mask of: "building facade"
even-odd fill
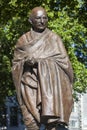
[[[24,130],[25,128],[24,124],[23,123],[22,116],[18,103],[16,99],[16,96],[12,96],[10,97],[6,97],[6,102],[4,106],[0,106],[0,130]]]
[[[78,102],[74,102],[74,106],[71,114],[69,125],[69,130],[87,130],[87,93],[86,93],[82,95],[79,94],[78,97],[79,101]]]

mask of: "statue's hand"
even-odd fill
[[[28,59],[27,58],[26,63],[31,66],[35,65],[39,64],[38,63],[34,57]]]

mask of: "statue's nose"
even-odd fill
[[[42,19],[41,17],[41,23],[45,22],[44,21],[43,17]]]

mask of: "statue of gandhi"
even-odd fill
[[[14,57],[12,63],[13,63],[12,68],[12,74],[14,83],[16,88],[18,100],[21,108],[25,125],[27,130],[67,130],[69,119],[72,110],[73,102],[72,92],[73,76],[73,72],[71,64],[65,48],[63,43],[59,35],[58,35],[47,28],[48,19],[47,14],[44,8],[40,7],[35,7],[31,12],[29,19],[29,21],[32,25],[31,30],[21,36],[16,44],[14,52]]]

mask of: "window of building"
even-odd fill
[[[7,111],[6,107],[2,107],[4,106],[0,107],[0,127],[3,127],[7,125],[6,114],[6,109]]]
[[[72,112],[76,111],[75,110],[74,106],[73,105]]]
[[[75,127],[76,125],[76,121],[74,120],[72,120],[70,124],[71,124],[72,127]]]
[[[10,110],[10,125],[13,126],[18,126],[18,107],[11,107]]]

